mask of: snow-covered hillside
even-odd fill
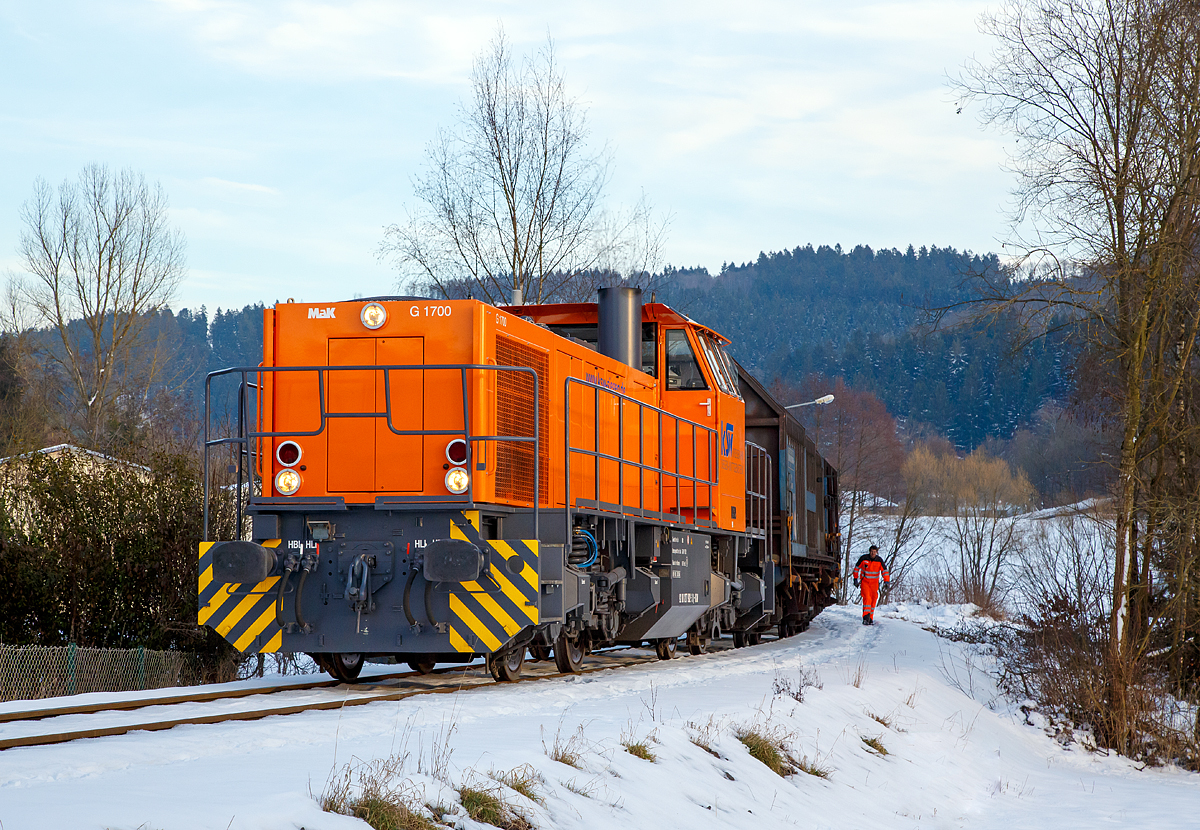
[[[509,790],[503,793],[541,828],[954,828],[1195,827],[1200,776],[1171,769],[1141,769],[1126,759],[1089,752],[1078,744],[1060,745],[1010,703],[995,700],[994,686],[960,645],[936,637],[922,625],[954,623],[963,608],[886,606],[876,627],[860,626],[857,607],[827,609],[803,635],[746,649],[611,672],[374,704],[338,712],[316,712],[246,723],[191,727],[0,752],[0,820],[4,830],[47,830],[51,828],[276,829],[366,828],[356,819],[321,812],[315,801],[330,775],[348,762],[408,754],[405,770],[416,801],[455,806],[454,790],[428,774],[438,748],[451,749],[444,778],[454,784],[475,780],[495,786],[487,774],[529,764],[543,777],[540,806]],[[748,726],[787,736],[793,756],[828,771],[827,780],[802,772],[782,779],[752,757],[733,733]],[[573,740],[581,768],[550,760],[546,750]],[[654,762],[629,755],[621,740],[648,740]],[[483,827],[452,811],[445,819],[461,827]],[[863,741],[874,738],[886,756]]]

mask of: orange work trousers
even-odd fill
[[[873,613],[877,604],[879,595],[879,584],[878,580],[866,579],[861,582],[861,592],[864,617],[869,617],[873,619]]]

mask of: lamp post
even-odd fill
[[[811,401],[785,406],[785,409],[790,410],[810,406],[820,406],[829,404],[833,402],[835,398],[833,394],[827,394]],[[818,411],[816,419],[814,434],[814,441],[819,453],[821,452],[819,435],[820,429],[820,416]],[[822,469],[822,474],[816,478],[821,486],[822,498],[824,493],[824,478]],[[844,596],[840,595],[843,589],[842,585],[839,585],[839,601],[844,602]],[[804,486],[806,492],[807,490],[807,481]],[[805,465],[807,468],[807,459]]]
[[[832,403],[835,399],[833,394],[828,394],[814,400],[802,403],[785,406],[785,409],[793,409],[801,407],[816,405],[824,405]]]

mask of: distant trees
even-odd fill
[[[416,194],[423,204],[406,222],[388,226],[379,253],[394,258],[407,278],[426,284],[445,297],[472,293],[493,303],[542,302],[594,289],[596,277],[609,282],[627,275],[646,281],[656,269],[665,223],[655,222],[645,199],[626,212],[606,212],[602,201],[610,164],[607,151],[589,148],[586,109],[569,94],[551,42],[518,65],[502,29],[475,63],[471,76],[472,98],[461,107],[458,125],[440,131],[427,150],[427,169],[415,182]]]
[[[842,377],[850,388],[866,390],[878,397],[911,434],[924,427],[949,437],[961,451],[968,452],[991,436],[1005,438],[1036,423],[1039,409],[1052,400],[1064,406],[1073,392],[1079,345],[1061,330],[1015,353],[1010,338],[1017,317],[987,325],[973,325],[957,331],[928,331],[923,325],[925,304],[949,304],[969,296],[962,284],[970,273],[998,271],[998,260],[948,248],[893,250],[858,246],[851,250],[809,246],[760,255],[756,261],[728,267],[715,277],[700,269],[670,270],[657,296],[731,338],[730,352],[758,377],[799,385],[809,376]]]
[[[53,410],[58,427],[89,447],[104,446],[106,431],[122,406],[139,409],[162,366],[162,353],[143,338],[149,319],[169,301],[185,270],[183,235],[169,223],[166,197],[160,186],[147,184],[143,176],[127,169],[115,173],[98,164],[82,170],[75,182],[66,181],[55,190],[42,180],[35,182],[34,195],[22,208],[23,230],[19,249],[26,272],[10,282],[11,313],[9,329],[20,332],[30,327],[48,327],[56,337],[42,352],[61,386],[61,399]]]

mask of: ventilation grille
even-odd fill
[[[533,503],[534,461],[538,458],[540,502],[548,501],[549,422],[548,413],[548,358],[546,353],[520,342],[498,335],[496,339],[495,357],[497,365],[528,367],[537,372],[539,396],[538,452],[531,443],[497,442],[496,496],[500,498]],[[534,379],[527,373],[499,371],[497,375],[496,428],[498,435],[534,437]]]

